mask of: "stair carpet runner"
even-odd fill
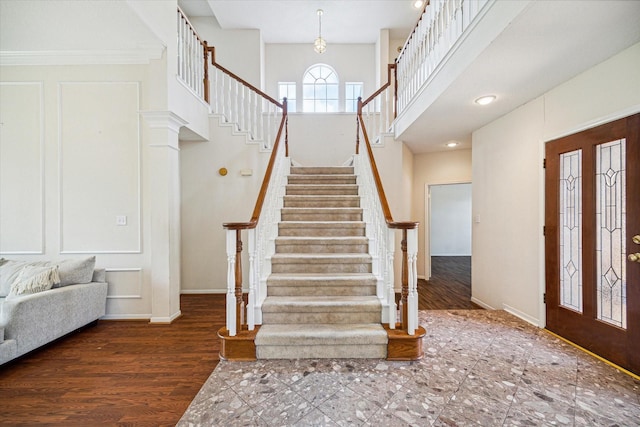
[[[356,180],[352,167],[292,167],[289,175],[276,245],[276,252],[272,258],[272,273],[267,280],[267,296],[262,307],[263,321],[255,340],[257,359],[332,358],[385,358],[387,354],[387,334],[381,324],[381,306],[376,294],[376,280],[373,274]]]

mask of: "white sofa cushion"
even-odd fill
[[[7,296],[7,300],[13,298],[23,295],[36,293],[51,289],[53,285],[60,282],[60,279],[57,266],[39,266],[27,265],[23,267],[18,276],[11,286],[9,294]]]
[[[15,281],[21,271],[28,263],[23,261],[16,261],[4,259],[0,261],[0,297],[6,297],[9,293],[11,286]]]

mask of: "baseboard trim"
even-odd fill
[[[179,294],[226,294],[228,290],[224,289],[182,289]]]
[[[495,310],[495,308],[474,297],[471,297],[471,302],[472,302],[480,306],[485,309],[490,310]]]
[[[148,320],[152,317],[151,314],[107,314],[99,319],[101,320]]]
[[[539,327],[539,319],[533,317],[525,313],[506,304],[503,304],[503,309],[507,312],[533,325],[537,327]]]
[[[173,322],[176,319],[181,316],[181,312],[180,310],[178,311],[172,315],[167,317],[151,317],[150,319],[150,323],[163,324],[169,324]]]

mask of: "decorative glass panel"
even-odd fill
[[[582,150],[577,150],[560,155],[559,207],[560,255],[559,271],[560,281],[560,305],[579,312],[583,310],[582,291],[582,200],[581,196],[582,188]]]
[[[627,325],[626,308],[626,244],[625,240],[626,218],[625,194],[626,190],[625,175],[625,139],[623,139],[596,146],[596,232],[597,236],[596,249],[597,258],[596,262],[597,270],[597,318],[603,321],[625,329]]]

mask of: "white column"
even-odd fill
[[[151,219],[150,234],[150,242],[151,268],[152,311],[151,323],[170,323],[180,315],[180,190],[179,145],[178,135],[180,127],[188,123],[170,111],[147,111],[141,113],[149,127],[149,144],[146,168],[146,179],[149,184],[149,206]]]

